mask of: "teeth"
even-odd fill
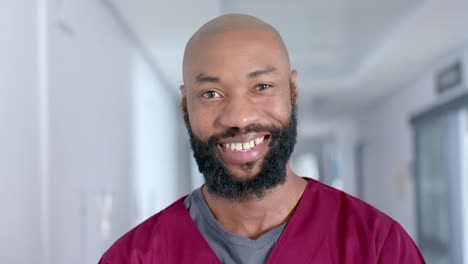
[[[223,146],[227,149],[229,149],[233,151],[238,151],[245,150],[247,151],[253,148],[257,145],[262,143],[264,140],[264,136],[257,138],[248,142],[242,143],[227,143]]]
[[[242,143],[235,143],[236,147],[236,149],[234,150],[238,151],[242,150]]]
[[[260,144],[264,141],[264,137],[260,137],[255,139],[255,143],[256,145]]]

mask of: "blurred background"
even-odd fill
[[[254,15],[270,23],[280,31],[289,49],[292,65],[299,73],[299,139],[290,164],[301,175],[317,179],[364,200],[399,221],[421,249],[428,263],[468,263],[468,0],[356,0],[233,1],[225,0],[174,1],[113,0],[0,0],[0,263],[78,264],[96,262],[113,241],[140,222],[203,183],[194,163],[179,108],[182,54],[186,41],[205,22],[224,13],[244,13]]]

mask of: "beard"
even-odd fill
[[[234,201],[240,202],[255,198],[260,199],[264,197],[268,192],[286,181],[286,169],[287,163],[294,149],[297,133],[297,119],[296,106],[292,103],[292,111],[286,127],[282,128],[253,124],[244,128],[232,128],[228,129],[222,133],[212,136],[205,142],[193,134],[189,121],[188,114],[184,110],[184,119],[189,136],[193,154],[198,166],[199,171],[203,174],[208,192],[214,196]],[[226,138],[244,134],[250,132],[266,132],[270,134],[269,149],[264,157],[263,161],[257,161],[248,163],[241,165],[242,169],[249,174],[248,177],[241,178],[237,177],[231,173],[220,158],[218,150],[220,140]],[[253,168],[257,162],[262,162],[259,172],[255,174],[252,173]]]

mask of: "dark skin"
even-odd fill
[[[291,71],[287,51],[278,33],[269,25],[252,17],[239,15],[226,15],[208,23],[197,32],[188,43],[184,58],[184,84],[180,88],[182,93],[184,108],[187,112],[193,133],[205,142],[212,136],[222,132],[229,128],[244,128],[253,124],[272,126],[283,128],[286,126],[292,110],[292,104],[297,104],[296,71]],[[215,218],[225,230],[243,237],[254,239],[289,220],[305,189],[307,182],[293,172],[288,164],[286,172],[286,182],[269,191],[264,198],[253,198],[242,202],[225,199],[212,195],[204,186],[202,190],[206,201]],[[221,158],[227,169],[236,177],[243,179],[255,176],[261,170],[264,152],[254,154],[249,166]],[[291,89],[290,82],[295,85]]]

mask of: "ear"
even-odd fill
[[[180,85],[179,89],[183,97],[186,97],[186,89],[184,85]]]
[[[180,105],[182,112],[183,110],[184,115],[187,115],[187,110],[186,93],[186,89],[184,85],[180,85],[179,89],[180,89],[182,96]]]
[[[296,70],[292,70],[290,75],[291,89],[291,100],[292,104],[297,105],[298,101],[299,92],[297,82],[297,74],[298,74]]]

